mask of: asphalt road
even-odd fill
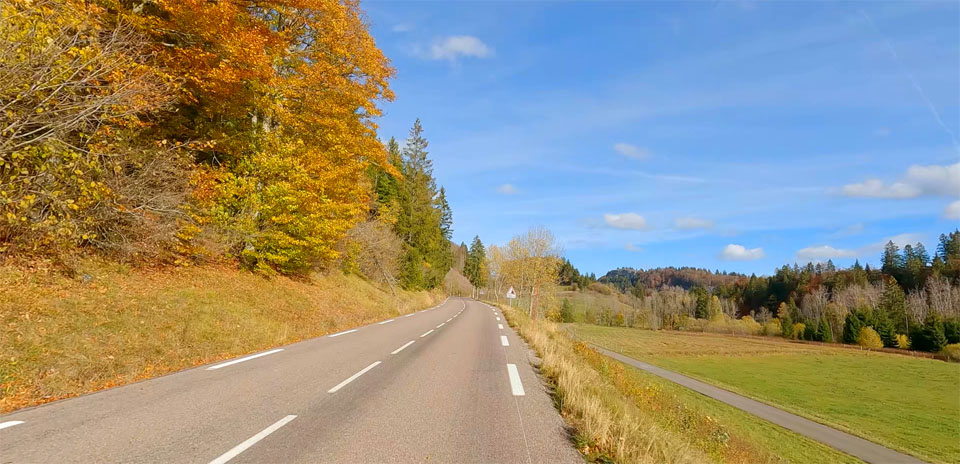
[[[869,441],[787,412],[766,404],[705,383],[677,373],[657,367],[652,365],[594,345],[594,348],[605,355],[629,365],[656,375],[757,416],[768,421],[873,464],[921,464],[925,462]]]
[[[571,445],[560,418],[530,362],[531,352],[498,312],[474,300],[452,298],[435,308],[259,353],[257,357],[244,357],[21,411],[0,417],[0,463],[140,462],[187,463],[405,462],[550,463],[583,462]]]

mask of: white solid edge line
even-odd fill
[[[502,346],[509,346],[509,343],[507,338],[505,335],[501,335],[500,337]]]
[[[443,326],[444,325],[446,324],[444,323],[442,323],[440,324],[434,328],[438,328],[437,329]]]
[[[247,449],[277,430],[297,417],[296,415],[288,415],[260,432],[231,449],[210,462],[210,464],[222,464],[226,463]]]
[[[502,330],[503,329],[503,325],[502,324],[498,324],[498,328]]]
[[[449,318],[444,322],[449,322],[454,318],[452,317],[450,318]]]
[[[206,370],[214,370],[250,360],[264,356],[283,351],[285,351],[281,348],[276,349],[264,352],[237,359],[219,364],[206,368]]]
[[[24,421],[8,421],[0,423],[0,429],[2,429],[10,427],[24,423]]]
[[[342,335],[348,334],[350,333],[357,332],[358,329],[350,329],[352,330],[348,330],[333,334],[327,336],[330,337],[336,337]]]
[[[428,335],[434,331],[434,329],[432,329],[428,331],[420,336],[420,338],[422,338]]]
[[[398,353],[415,342],[415,340],[412,340],[390,353],[393,355],[397,354]]]
[[[403,317],[410,317],[416,314],[417,313],[411,313],[409,314],[408,314],[405,316]]]
[[[511,386],[511,389],[513,396],[524,396],[525,394],[517,368],[515,364],[507,364],[508,373]]]
[[[339,384],[329,390],[328,389],[328,393],[334,393],[351,382],[367,372],[381,363],[381,361],[376,361],[350,377],[343,381]]]
[[[396,319],[388,319],[390,320],[383,321],[378,323],[378,325],[381,325],[389,323],[394,321]]]

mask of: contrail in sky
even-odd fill
[[[905,69],[892,43],[880,30],[869,14],[864,10],[860,8],[860,12],[883,41],[887,49],[900,70],[907,78],[918,93],[942,129],[950,136],[956,151],[960,154],[960,144],[954,131],[946,125],[937,109],[926,93],[911,73]]]

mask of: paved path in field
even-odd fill
[[[412,463],[583,463],[581,456],[571,444],[552,400],[529,361],[531,353],[520,337],[506,324],[500,311],[470,299],[451,298],[435,308],[212,365],[198,367],[162,377],[0,416],[0,463]]]
[[[925,464],[920,460],[869,441],[779,409],[766,404],[705,383],[694,379],[623,355],[597,346],[591,345],[600,353],[629,365],[661,377],[754,415],[763,419],[873,464],[898,464],[902,463]]]

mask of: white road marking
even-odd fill
[[[507,364],[508,373],[512,392],[513,396],[524,396],[525,392],[520,378],[519,373],[515,364]]]
[[[340,389],[356,379],[381,363],[381,361],[376,361],[350,377],[343,381],[339,384],[329,390],[328,389],[328,393],[334,393]]]
[[[422,338],[428,335],[434,331],[434,329],[432,329],[428,331],[420,336],[420,338]]]
[[[330,337],[335,337],[351,333],[356,332],[357,332],[358,329],[352,329],[350,330],[344,331],[337,333],[329,335],[327,336]]]
[[[0,429],[2,429],[10,427],[24,423],[24,421],[8,421],[0,423]]]
[[[415,340],[412,340],[410,341],[399,348],[390,353],[392,354],[393,355],[394,355],[398,353],[415,342]]]
[[[442,323],[437,326],[435,327],[438,328],[439,328],[443,326],[444,325],[446,324],[444,323]]]
[[[502,346],[509,346],[509,343],[507,337],[503,335],[500,336]]]
[[[501,320],[500,317],[497,317],[496,320],[499,321]]]
[[[381,325],[389,323],[394,321],[396,319],[392,319],[384,321],[378,323],[378,325]]]
[[[403,317],[410,317],[416,314],[417,313],[411,313],[409,314],[408,314],[405,316]]]
[[[502,324],[498,324],[498,328],[502,330],[503,329],[503,325]]]
[[[247,449],[277,430],[297,417],[296,415],[288,415],[257,434],[236,446],[210,462],[210,464],[222,464],[226,463]]]
[[[229,366],[235,364],[250,360],[282,351],[284,349],[275,349],[268,351],[264,352],[238,359],[237,359],[219,364],[206,368],[206,370],[214,370]]]
[[[444,322],[449,322],[454,318],[452,317],[450,318],[449,318]]]

